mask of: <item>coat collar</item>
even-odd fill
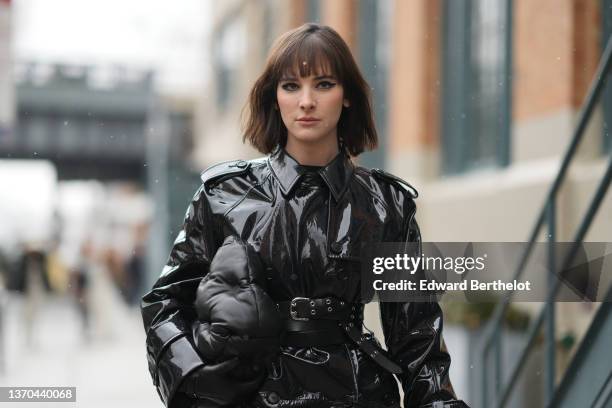
[[[330,190],[336,202],[341,198],[347,187],[350,181],[354,171],[354,166],[348,155],[344,151],[340,151],[332,161],[318,171],[324,181]],[[277,148],[277,150],[271,154],[268,161],[273,174],[278,181],[281,189],[284,195],[288,195],[300,179],[307,169],[298,162],[282,148]]]

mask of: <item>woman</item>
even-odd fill
[[[368,88],[342,38],[331,28],[309,23],[283,35],[273,47],[265,68],[250,93],[244,138],[268,157],[249,161],[231,161],[210,167],[202,175],[203,184],[188,209],[183,230],[178,236],[162,275],[142,301],[150,370],[162,400],[169,406],[324,407],[400,407],[395,373],[403,386],[405,407],[466,406],[455,398],[448,376],[450,360],[441,339],[442,315],[437,303],[380,303],[380,313],[388,351],[387,355],[370,336],[362,334],[363,306],[360,302],[360,249],[369,242],[420,242],[420,233],[414,217],[416,192],[401,180],[385,172],[354,166],[350,158],[377,146],[377,136],[372,117]],[[285,330],[278,353],[259,362],[253,359],[250,371],[237,366],[236,360],[209,359],[200,346],[211,342],[210,322],[198,321],[195,303],[211,300],[198,287],[213,267],[216,274],[241,256],[235,249],[220,251],[228,238],[242,241],[259,259],[268,295],[278,304]],[[235,335],[230,328],[224,335]]]

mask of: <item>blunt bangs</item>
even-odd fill
[[[341,66],[336,58],[334,58],[334,51],[331,45],[315,35],[307,35],[290,44],[278,54],[278,58],[271,67],[273,81],[277,84],[281,79],[289,77],[293,78],[325,75],[334,77],[342,83],[344,77]]]

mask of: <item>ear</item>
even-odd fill
[[[344,99],[343,104],[343,106],[347,108],[350,107],[350,103],[348,99]]]

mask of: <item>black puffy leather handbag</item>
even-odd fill
[[[199,322],[194,325],[194,340],[199,351],[209,361],[222,361],[235,357],[250,360],[276,353],[279,349],[282,326],[282,320],[276,304],[265,291],[265,283],[264,268],[258,254],[252,246],[231,235],[224,242],[212,260],[209,273],[202,279],[197,291],[195,306]]]

